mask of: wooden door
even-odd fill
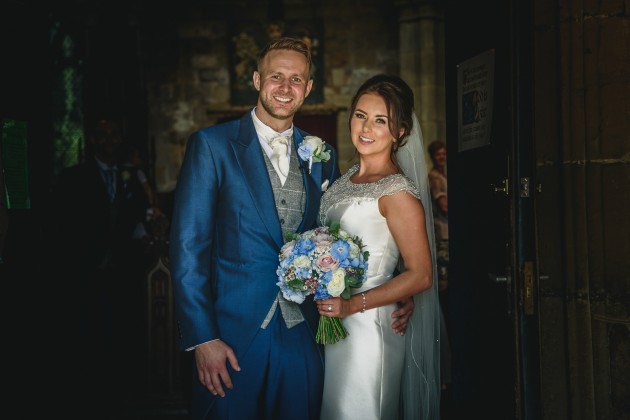
[[[471,2],[460,0],[449,3],[445,16],[445,34],[448,174],[449,190],[449,233],[450,247],[448,309],[447,315],[453,357],[452,418],[462,418],[475,412],[485,419],[538,419],[538,351],[534,280],[535,264],[533,203],[531,195],[533,143],[531,136],[530,40],[531,36],[530,10],[516,1],[490,0]]]

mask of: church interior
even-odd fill
[[[295,119],[295,125],[324,139],[338,150],[342,174],[356,159],[348,131],[348,105],[359,84],[377,72],[403,76],[416,92],[415,106],[425,139],[446,141],[448,153],[451,248],[448,315],[452,353],[452,377],[442,393],[442,420],[466,419],[473,412],[486,419],[630,419],[630,159],[630,5],[629,1],[536,0],[526,5],[516,0],[369,0],[359,1],[303,0],[53,0],[5,0],[0,10],[0,219],[0,282],[2,286],[8,387],[3,392],[21,418],[39,417],[178,420],[187,418],[192,354],[179,351],[168,260],[169,224],[175,187],[188,136],[196,130],[240,117],[255,104],[256,94],[251,82],[257,50],[279,34],[300,37],[312,47],[314,89]],[[114,382],[101,380],[98,344],[82,341],[76,332],[85,327],[80,308],[93,304],[71,273],[83,263],[65,245],[71,240],[57,229],[62,218],[54,194],[61,172],[90,156],[89,134],[95,123],[106,116],[116,122],[123,141],[134,148],[149,185],[152,205],[142,233],[127,252],[124,278],[100,279],[112,293],[122,295],[120,310],[128,340],[119,350]],[[468,147],[461,139],[461,68],[472,58],[484,59],[492,52],[493,119],[485,141]],[[86,371],[96,373],[86,384]]]

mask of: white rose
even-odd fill
[[[310,174],[311,172],[313,162],[325,162],[329,160],[331,156],[331,151],[325,149],[325,142],[321,138],[314,136],[306,136],[302,142],[298,147],[297,153],[301,159],[308,162],[308,168]]]
[[[304,139],[304,143],[307,144],[311,145],[313,148],[313,155],[317,155],[322,152],[324,148],[324,144],[325,144],[322,139],[316,136],[306,136]]]
[[[340,229],[338,232],[338,237],[341,239],[346,240],[350,239],[350,235],[345,231]]]
[[[314,253],[317,255],[321,255],[326,253],[329,252],[330,248],[331,242],[326,242],[328,243],[318,243],[318,244],[315,249]]]
[[[293,265],[297,268],[308,268],[311,266],[311,262],[309,257],[304,255],[300,255],[293,260]]]
[[[331,281],[327,285],[327,290],[330,295],[334,297],[339,297],[345,288],[345,273],[344,269],[338,269],[333,272]]]
[[[360,250],[359,246],[355,243],[353,242],[349,242],[349,254],[350,258],[358,258],[360,254]]]
[[[301,238],[304,239],[312,239],[316,237],[317,236],[317,232],[314,230],[310,230],[301,234]]]

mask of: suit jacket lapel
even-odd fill
[[[292,153],[295,153],[299,161],[302,173],[305,189],[305,193],[306,197],[304,217],[298,229],[298,232],[303,232],[317,225],[317,219],[319,207],[319,203],[321,196],[321,192],[316,180],[321,179],[321,165],[314,164],[310,174],[308,168],[308,162],[303,161],[297,154],[298,145],[303,141],[303,133],[294,127],[293,144]]]
[[[267,168],[264,161],[257,134],[254,127],[251,115],[248,111],[240,120],[239,131],[238,135],[232,145],[238,163],[248,185],[248,189],[253,200],[255,209],[261,216],[261,218],[267,229],[276,242],[279,248],[283,246],[282,232],[277,213],[271,183],[268,178]]]

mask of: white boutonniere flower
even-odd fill
[[[330,158],[330,151],[325,149],[325,142],[320,138],[316,136],[305,136],[303,142],[298,147],[298,154],[302,160],[309,162],[309,172],[310,174],[313,162],[327,162]]]

